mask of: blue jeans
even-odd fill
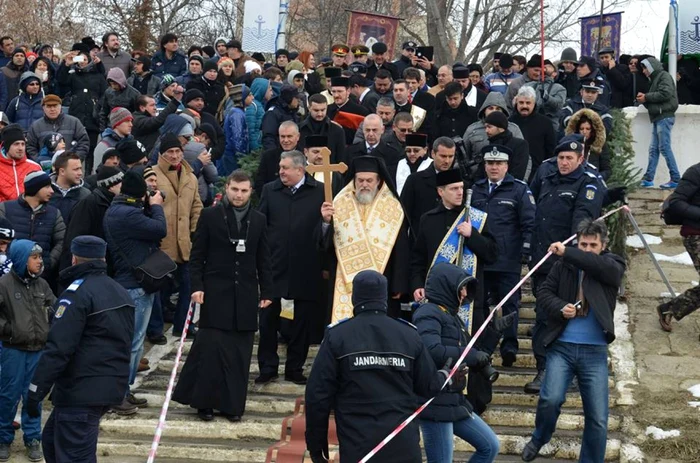
[[[6,346],[4,346],[0,355],[1,370],[0,375],[0,443],[9,444],[13,442],[15,431],[12,424],[16,414],[20,398],[23,404],[27,404],[28,390],[42,352],[35,352],[25,351]],[[21,421],[25,446],[34,440],[41,440],[41,417],[30,418],[23,406]]]
[[[181,264],[177,264],[176,276],[178,280],[179,289],[178,290],[178,300],[173,321],[173,334],[180,334],[182,332],[189,307],[191,299],[191,288],[189,271],[189,267],[188,263],[183,263]],[[189,328],[191,331],[192,327]]]
[[[160,292],[156,292],[158,293],[154,293],[154,300],[150,318],[148,323],[147,332],[147,336],[150,338],[158,337],[163,335],[164,327],[164,323]]]
[[[580,393],[582,398],[585,422],[579,462],[604,462],[607,437],[608,407],[608,381],[607,346],[597,345],[576,344],[557,341],[547,348],[547,367],[538,402],[535,427],[532,438],[535,445],[542,446],[549,442],[555,430],[557,420],[566,397],[566,393],[574,375],[578,376]]]
[[[469,460],[470,463],[490,463],[494,461],[499,451],[499,440],[491,428],[476,414],[472,412],[471,417],[454,422],[438,422],[427,420],[421,420],[420,424],[426,456],[428,463],[453,463],[453,434],[472,445],[476,450]]]
[[[135,378],[137,373],[140,360],[143,353],[143,348],[146,331],[150,317],[154,299],[154,294],[146,294],[142,288],[136,288],[134,289],[127,289],[135,304],[135,315],[134,336],[132,340],[130,364],[130,370],[129,385],[133,384]],[[127,388],[127,395],[130,391]]]
[[[671,131],[675,121],[675,117],[669,117],[652,123],[652,135],[649,150],[649,160],[648,167],[643,179],[653,183],[659,159],[659,153],[664,156],[671,177],[671,181],[676,182],[680,181],[680,175],[672,149],[671,142]]]

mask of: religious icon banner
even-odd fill
[[[598,40],[600,32],[600,15],[580,18],[581,24],[581,56],[591,56],[597,58],[598,46]],[[602,37],[600,41],[600,48],[611,47],[615,50],[615,56],[619,58],[620,52],[621,28],[621,17],[622,13],[603,14]]]
[[[677,21],[678,31],[678,53],[684,55],[700,53],[700,3],[688,1],[678,2],[678,17]]]
[[[365,45],[371,49],[372,45],[377,42],[381,42],[385,43],[388,49],[388,56],[394,56],[394,51],[398,32],[399,18],[395,17],[357,11],[350,11],[350,15],[347,39],[347,44],[351,46],[356,45]]]
[[[276,41],[278,30],[280,6],[279,0],[260,0],[245,2],[242,42],[243,48],[248,52],[274,53],[276,50]]]

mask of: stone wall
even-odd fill
[[[681,105],[676,113],[676,118],[672,133],[672,147],[681,175],[690,166],[700,161],[700,105]],[[635,165],[642,169],[642,174],[646,171],[648,159],[648,150],[651,138],[651,125],[647,111],[644,106],[623,108],[623,110],[631,121],[632,133],[634,141],[635,157]],[[656,172],[654,182],[657,186],[670,180],[668,170],[663,156],[661,156]]]

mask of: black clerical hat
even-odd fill
[[[415,133],[410,134],[406,134],[405,146],[418,147],[424,148],[427,147],[427,137],[425,134]]]
[[[451,169],[446,171],[438,172],[436,178],[436,186],[443,186],[455,183],[462,182],[463,180],[460,173],[459,169]]]
[[[305,137],[305,148],[311,148],[324,147],[328,146],[328,137],[324,135],[310,135]]]

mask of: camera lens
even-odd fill
[[[486,378],[487,378],[490,383],[493,383],[498,380],[500,373],[490,364],[486,366],[481,370],[481,374]]]

